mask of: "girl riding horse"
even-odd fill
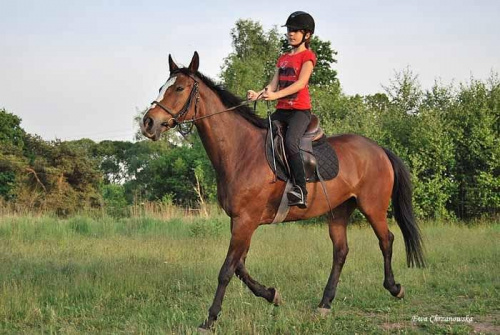
[[[279,57],[274,75],[270,83],[262,90],[258,92],[249,89],[246,97],[250,100],[256,100],[262,97],[265,100],[278,100],[276,112],[272,114],[271,119],[283,122],[287,125],[285,144],[289,163],[293,178],[294,186],[287,194],[290,206],[307,207],[307,199],[306,176],[300,149],[300,141],[311,119],[311,101],[308,87],[308,83],[316,61],[316,55],[309,48],[310,41],[315,28],[315,22],[311,15],[300,10],[291,14],[286,22],[288,42],[292,48],[290,52]]]

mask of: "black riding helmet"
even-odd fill
[[[301,11],[296,11],[291,14],[288,18],[284,26],[282,27],[286,27],[290,29],[303,30],[312,34],[314,33],[315,23],[313,17],[309,14],[305,12]]]

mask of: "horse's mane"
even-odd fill
[[[222,85],[214,83],[211,79],[199,72],[196,72],[195,75],[197,77],[210,89],[216,93],[225,107],[229,108],[241,104],[243,100],[224,88]],[[257,127],[266,129],[268,127],[267,120],[260,117],[255,113],[253,109],[247,106],[240,106],[235,111],[245,119]],[[179,72],[185,75],[192,75],[188,68],[180,68],[174,72]]]

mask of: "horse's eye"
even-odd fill
[[[177,86],[176,88],[176,92],[177,90],[179,92],[184,90],[184,87],[180,86]]]

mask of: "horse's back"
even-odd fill
[[[374,141],[364,136],[353,134],[344,134],[333,136],[327,138],[329,144],[333,146],[337,154],[339,162],[339,177],[346,179],[352,185],[368,182],[373,183],[379,180],[383,179],[386,184],[389,178],[391,186],[393,179],[393,173],[392,166],[388,157],[383,148]]]
[[[341,134],[327,137],[328,142],[335,148],[343,146],[356,147],[364,147],[369,148],[371,147],[376,148],[380,148],[383,152],[383,149],[374,141],[364,136],[356,134],[352,134]]]

